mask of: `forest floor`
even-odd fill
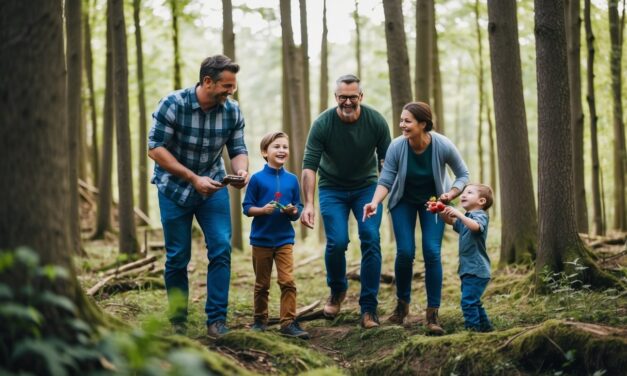
[[[598,291],[584,287],[576,289],[574,277],[566,276],[554,284],[547,295],[536,294],[532,288],[533,270],[522,268],[494,269],[493,278],[483,298],[484,305],[496,329],[493,333],[472,333],[464,330],[460,305],[460,283],[457,273],[457,235],[447,227],[442,253],[444,276],[440,320],[447,334],[440,337],[427,336],[424,328],[425,292],[422,256],[418,248],[409,317],[404,326],[393,325],[386,322],[396,303],[394,284],[382,283],[379,295],[379,314],[382,324],[379,329],[363,330],[359,324],[359,281],[350,279],[347,298],[338,317],[333,320],[319,319],[301,322],[301,326],[313,336],[310,341],[280,337],[277,324],[264,334],[251,331],[254,276],[250,248],[233,251],[228,317],[229,334],[216,341],[207,339],[204,312],[207,261],[202,236],[195,236],[193,247],[193,257],[189,266],[190,314],[186,337],[212,352],[229,359],[240,371],[223,371],[227,374],[250,372],[254,374],[311,374],[322,375],[361,374],[581,374],[608,375],[623,372],[627,363],[627,293],[618,289]],[[140,328],[157,336],[176,338],[166,318],[167,304],[165,290],[156,282],[123,292],[104,290],[95,294],[95,301],[106,312],[135,328]],[[314,234],[306,241],[297,241],[294,250],[298,307],[320,303],[315,309],[321,309],[327,297],[323,250]],[[117,259],[120,264],[128,262],[117,255],[117,241],[110,240],[84,242],[87,255],[78,259],[79,277],[86,291],[104,278],[104,272],[97,270]],[[593,249],[604,268],[611,270],[625,282],[627,259],[625,241]],[[395,245],[385,230],[382,234],[383,273],[393,275]],[[493,266],[498,262],[500,230],[491,224],[488,246]],[[347,256],[348,269],[354,271],[359,265],[359,240],[353,233]],[[274,274],[270,297],[270,317],[278,317],[280,292]],[[149,246],[148,254],[157,256],[156,266],[163,266],[165,250]],[[162,242],[160,229],[147,232],[148,244]]]

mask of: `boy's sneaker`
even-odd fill
[[[369,329],[377,327],[381,326],[380,325],[378,317],[376,313],[370,312],[364,312],[361,316],[361,326],[365,329]]]
[[[223,336],[229,332],[229,330],[226,326],[224,321],[220,320],[214,322],[207,327],[207,335],[209,338],[216,339]]]
[[[260,321],[255,321],[252,326],[251,328],[253,331],[262,332],[266,331],[267,330],[267,326],[264,322]]]
[[[486,333],[488,332],[492,332],[495,330],[491,323],[489,322],[485,323],[482,323],[481,322],[479,331],[482,332]]]
[[[280,333],[285,336],[292,337],[294,337],[304,339],[310,339],[310,337],[309,333],[305,331],[301,328],[300,327],[297,321],[292,321],[292,323],[280,329]]]

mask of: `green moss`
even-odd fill
[[[300,374],[300,376],[342,376],[346,374],[346,373],[339,369],[334,367],[326,367],[328,368],[323,368],[317,369],[303,373]]]
[[[224,346],[234,350],[241,350],[252,349],[264,352],[270,355],[272,361],[281,374],[294,374],[332,365],[332,361],[325,356],[318,353],[308,348],[306,340],[286,338],[273,333],[259,333],[247,330],[235,330],[216,341],[216,346]]]

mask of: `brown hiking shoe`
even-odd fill
[[[335,294],[333,293],[329,296],[323,309],[323,313],[325,317],[330,318],[334,318],[340,312],[341,304],[344,300],[346,296],[346,291],[339,293]]]
[[[401,325],[402,325],[409,312],[409,305],[408,303],[401,300],[397,300],[397,305],[395,309],[393,314],[388,318],[388,321],[394,324]]]
[[[426,313],[426,320],[427,322],[426,327],[430,334],[437,335],[441,335],[445,334],[445,332],[438,322],[438,308],[434,308],[428,307]]]
[[[373,328],[378,327],[380,326],[378,317],[377,317],[376,313],[368,312],[364,312],[361,317],[361,326],[365,329],[369,329]]]

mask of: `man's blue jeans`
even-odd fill
[[[441,246],[445,222],[435,214],[428,212],[423,204],[415,204],[402,200],[391,210],[393,226],[397,245],[397,251],[395,263],[395,275],[398,299],[408,303],[411,301],[411,286],[413,274],[413,264],[415,256],[415,230],[417,217],[419,218],[422,235],[422,249],[425,266],[425,282],[427,293],[427,301],[428,307],[439,308],[441,299],[442,281]]]
[[[470,274],[466,274],[461,277],[461,306],[465,322],[464,324],[465,328],[480,331],[482,331],[492,326],[485,311],[482,305],[481,298],[485,290],[490,279],[488,278],[481,278]]]
[[[361,246],[361,292],[359,302],[361,309],[361,313],[368,312],[375,313],[378,303],[377,298],[380,284],[381,264],[381,254],[379,229],[382,216],[382,204],[378,208],[376,215],[362,223],[364,205],[370,202],[376,188],[376,183],[365,188],[354,190],[342,190],[323,187],[319,189],[319,196],[320,206],[327,242],[325,253],[325,262],[327,273],[327,283],[333,295],[346,291],[348,287],[348,282],[346,276],[346,258],[345,253],[349,244],[348,223],[349,214],[352,210],[358,224],[358,230]]]
[[[207,325],[219,320],[225,321],[227,311],[230,277],[231,237],[230,211],[228,190],[224,188],[214,193],[197,205],[189,207],[181,207],[159,191],[159,203],[164,234],[166,252],[165,275],[165,282],[170,308],[170,321],[174,323],[186,322],[187,316],[187,308],[189,291],[187,271],[187,267],[191,257],[191,239],[192,221],[195,216],[203,232],[207,249],[207,255],[209,262],[207,270],[207,297],[205,307],[205,311],[207,315]]]

